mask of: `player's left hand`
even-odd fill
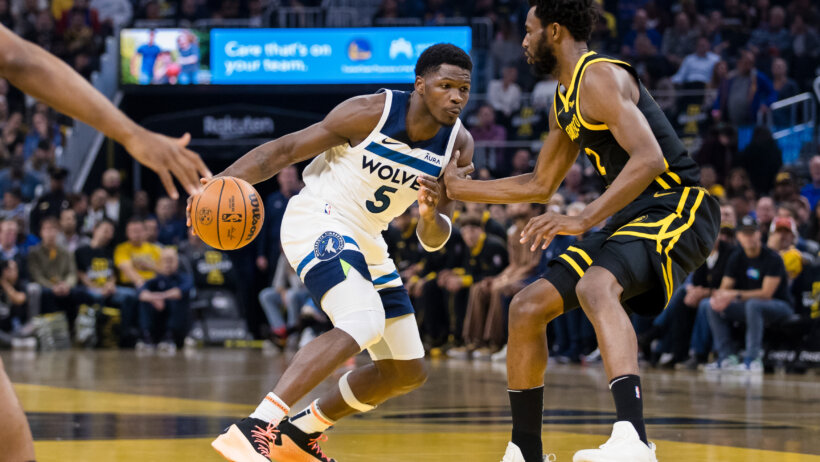
[[[419,207],[419,216],[426,221],[433,221],[438,213],[436,208],[440,197],[441,188],[438,182],[435,178],[425,175],[420,175],[418,178],[419,188],[417,196]]]
[[[124,147],[137,161],[156,172],[169,195],[173,199],[177,199],[179,196],[172,178],[177,178],[185,190],[190,194],[195,194],[201,191],[200,176],[210,178],[212,174],[198,155],[186,147],[190,141],[190,135],[186,134],[179,138],[173,138],[146,130],[142,131],[124,142]]]
[[[532,240],[531,251],[535,251],[539,245],[543,240],[542,249],[546,249],[552,240],[557,235],[576,235],[581,234],[587,230],[587,226],[585,225],[581,216],[576,216],[572,217],[548,211],[542,215],[537,216],[531,219],[522,231],[520,243],[524,244]]]

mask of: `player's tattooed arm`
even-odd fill
[[[594,124],[606,124],[617,142],[630,156],[623,169],[603,194],[585,208],[580,217],[588,228],[600,222],[626,206],[641,194],[657,176],[665,171],[666,165],[661,149],[646,119],[637,106],[639,95],[639,87],[634,78],[625,70],[613,64],[607,63],[598,63],[588,67],[579,90],[582,97],[578,103],[584,118]]]
[[[559,127],[552,111],[550,111],[549,122],[550,131],[540,151],[534,172],[507,178],[485,181],[473,181],[468,176],[468,171],[451,162],[445,171],[444,178],[447,189],[447,195],[450,199],[462,201],[501,204],[525,202],[538,203],[548,202],[577,158],[579,152],[578,147]]]
[[[360,96],[349,99],[336,106],[323,120],[304,129],[284,136],[264,144],[250,151],[217,176],[234,176],[255,184],[269,179],[285,167],[314,157],[331,148],[346,143],[357,144],[365,139],[377,124],[382,114],[386,96],[382,94]]]
[[[424,175],[419,177],[419,189],[418,198],[420,218],[417,229],[418,238],[427,248],[434,249],[442,247],[448,240],[452,230],[452,218],[454,210],[455,202],[447,197],[446,188],[443,177],[438,179]],[[453,150],[453,163],[469,175],[473,168],[472,162],[474,143],[471,134],[463,126],[457,136]]]

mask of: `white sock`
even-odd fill
[[[295,426],[307,434],[322,433],[335,423],[322,413],[318,406],[318,399],[314,401],[306,408],[291,418],[290,421]]]
[[[291,409],[277,396],[272,392],[268,393],[250,417],[277,425]]]

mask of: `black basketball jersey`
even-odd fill
[[[615,64],[625,69],[638,81],[640,96],[637,105],[647,120],[653,133],[659,144],[667,166],[666,171],[657,177],[641,195],[675,187],[699,185],[699,168],[690,156],[665,115],[640,81],[634,68],[625,62],[601,55],[591,51],[582,56],[576,65],[570,85],[564,94],[561,90],[561,86],[556,90],[553,107],[558,125],[577,144],[593,165],[608,187],[620,173],[629,159],[629,155],[617,142],[606,124],[593,124],[583,119],[579,106],[580,84],[585,70],[589,65],[599,62],[607,62]]]

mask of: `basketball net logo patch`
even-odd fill
[[[322,261],[330,260],[339,255],[344,248],[345,244],[344,238],[338,233],[331,231],[329,231],[322,234],[317,240],[314,245],[314,254],[316,258]]]

